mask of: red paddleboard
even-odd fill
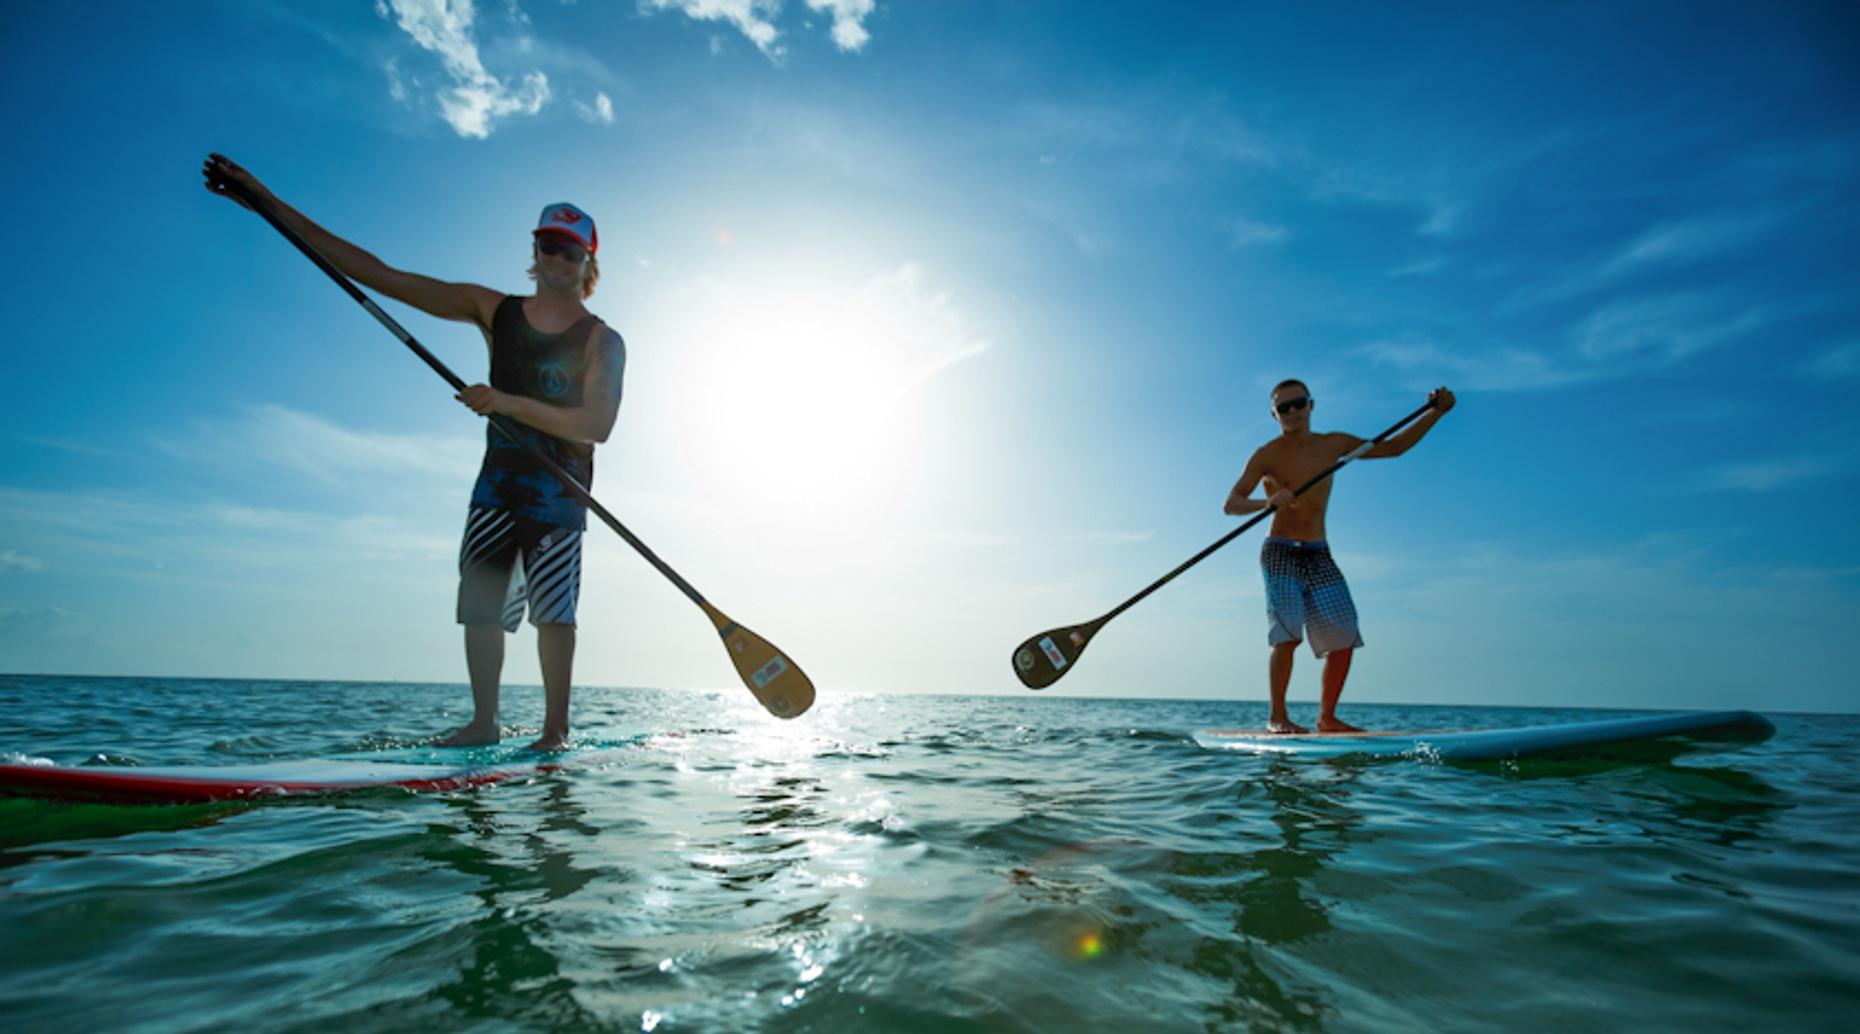
[[[0,795],[25,796],[71,801],[102,801],[124,803],[193,803],[290,795],[321,795],[391,787],[416,792],[447,791],[487,785],[553,768],[556,764],[546,757],[538,760],[468,765],[415,764],[356,760],[308,760],[235,766],[119,767],[63,767],[47,764],[0,764]]]

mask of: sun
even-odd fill
[[[919,388],[943,367],[984,347],[965,340],[937,298],[925,299],[917,289],[915,269],[910,268],[837,290],[825,284],[739,294],[716,307],[696,343],[690,414],[701,442],[700,457],[708,476],[729,479],[731,493],[760,507],[778,507],[789,514],[850,520],[896,492],[909,475],[910,457],[929,437],[916,398]]]

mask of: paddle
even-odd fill
[[[730,660],[748,689],[771,714],[781,718],[798,717],[813,704],[815,693],[811,682],[800,669],[769,642],[728,618],[607,510],[570,473],[519,434],[501,414],[492,414],[487,418],[507,436],[526,448],[534,458],[559,478],[572,493],[670,581],[707,615],[725,643]],[[378,306],[348,278],[239,183],[221,179],[215,183],[235,193],[456,390],[463,391],[468,385]]]
[[[1013,667],[1017,676],[1028,688],[1038,690],[1051,685],[1071,669],[1092,638],[1111,620],[1273,513],[1277,507],[1269,506],[1104,615],[1085,623],[1048,630],[1029,638],[1013,652]],[[1294,491],[1294,497],[1301,495],[1423,414],[1435,404],[1430,400],[1372,439],[1357,447]]]

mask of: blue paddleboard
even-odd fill
[[[1408,756],[1456,761],[1487,761],[1569,754],[1592,754],[1611,748],[1671,739],[1695,742],[1755,743],[1767,740],[1775,731],[1772,722],[1748,710],[1673,714],[1496,730],[1275,734],[1263,730],[1211,729],[1196,731],[1195,740],[1205,748],[1316,756]]]

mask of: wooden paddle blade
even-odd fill
[[[755,633],[736,623],[710,605],[704,608],[711,617],[744,684],[767,710],[778,718],[789,719],[799,716],[811,707],[815,698],[815,689],[805,674],[772,644]]]
[[[1054,683],[1070,670],[1097,630],[1097,622],[1046,631],[1028,639],[1013,652],[1013,665],[1016,676],[1030,689],[1042,689]]]

